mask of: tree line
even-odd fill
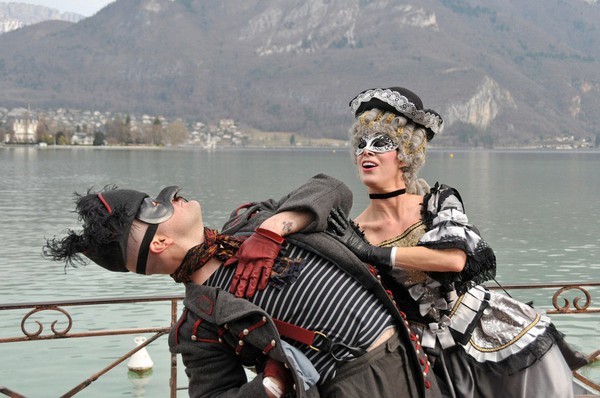
[[[156,117],[151,124],[133,122],[128,114],[126,117],[117,116],[98,128],[92,127],[84,123],[73,126],[40,117],[38,121],[37,132],[38,141],[48,144],[66,145],[71,144],[74,134],[82,134],[93,138],[93,145],[132,145],[177,146],[189,141],[189,130],[186,124],[180,120],[165,122]]]

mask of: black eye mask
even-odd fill
[[[174,210],[172,201],[176,196],[180,189],[178,186],[170,186],[163,189],[155,199],[148,197],[144,198],[143,202],[141,203],[135,218],[150,225],[148,227],[141,243],[136,266],[136,273],[141,274],[146,274],[147,259],[149,252],[149,246],[155,234],[159,224],[168,220],[172,217]]]
[[[141,221],[150,224],[159,224],[166,221],[172,217],[174,209],[172,201],[176,196],[180,189],[178,186],[170,186],[165,188],[159,193],[155,199],[148,197],[144,198],[143,202],[141,203],[135,218]]]

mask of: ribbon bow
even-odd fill
[[[449,222],[466,225],[468,224],[468,219],[466,215],[462,212],[456,209],[447,209],[438,213],[438,214],[434,223],[435,226],[437,220],[438,223],[445,222]]]
[[[435,310],[444,310],[448,309],[448,304],[444,298],[441,297],[434,300],[421,302],[419,305],[419,311],[422,316],[425,316],[431,313]]]
[[[411,286],[408,290],[411,296],[415,301],[422,297],[427,291],[432,290],[437,287],[441,286],[441,283],[429,277],[425,282]]]
[[[434,348],[436,344],[436,340],[439,340],[441,346],[444,349],[457,345],[456,344],[450,330],[450,326],[452,322],[451,318],[450,318],[443,314],[439,323],[429,323],[428,328],[423,331],[422,346],[430,348]]]

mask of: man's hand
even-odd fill
[[[237,297],[253,297],[257,290],[265,290],[271,276],[272,267],[284,241],[283,237],[269,230],[262,228],[257,228],[253,234],[243,242],[235,256],[226,261],[224,265],[226,267],[237,263],[237,268],[229,290],[232,293]]]
[[[273,359],[267,359],[263,373],[263,384],[268,396],[271,397],[282,398],[290,390],[293,384],[293,379],[290,371],[285,368],[284,364]]]
[[[348,219],[340,208],[335,208],[330,214],[328,218],[328,227],[326,233],[345,245],[360,259],[365,262],[369,263],[385,270],[390,270],[393,265],[391,257],[392,248],[385,248],[370,245],[365,239],[364,235],[354,223]]]

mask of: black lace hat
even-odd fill
[[[388,111],[405,117],[422,126],[426,129],[427,136],[427,140],[431,140],[436,134],[441,132],[443,128],[443,119],[438,113],[430,109],[424,109],[422,101],[417,94],[403,87],[392,87],[388,88],[374,88],[363,91],[350,101],[349,106],[355,117],[357,117],[364,112],[373,109],[378,109],[384,111]]]

